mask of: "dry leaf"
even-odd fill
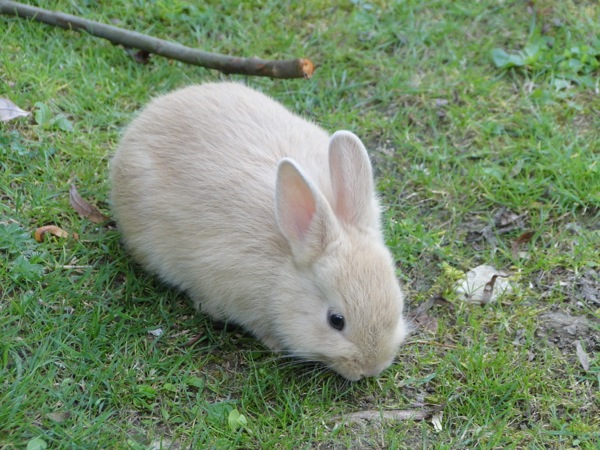
[[[500,296],[513,290],[511,282],[507,279],[507,275],[488,265],[481,265],[469,271],[461,280],[455,284],[455,290],[460,297],[465,301],[485,304],[495,300]]]
[[[416,311],[408,314],[407,317],[410,323],[414,324],[417,329],[421,329],[432,334],[436,334],[438,330],[438,320],[434,317],[429,315],[427,312],[435,305],[449,308],[450,310],[454,310],[454,305],[440,295],[436,295],[418,307]]]
[[[203,336],[203,333],[201,332],[199,333],[191,338],[191,339],[184,344],[183,343],[183,347],[190,347],[200,340]]]
[[[437,411],[431,418],[431,422],[436,432],[439,432],[443,430],[442,424],[443,412],[444,411]]]
[[[590,360],[589,356],[585,351],[582,346],[579,340],[576,340],[575,343],[576,349],[576,353],[579,361],[584,370],[587,372],[589,371]]]
[[[447,307],[450,311],[454,311],[454,305],[442,296],[442,295],[438,294],[431,298],[421,305],[419,307],[416,312],[415,316],[419,316],[424,314],[431,309],[435,305],[443,307]]]
[[[43,226],[36,229],[34,237],[37,242],[42,242],[46,234],[51,234],[57,237],[64,238],[69,238],[69,233],[57,226],[53,225],[46,225],[48,226]],[[73,238],[78,239],[77,233],[73,233]]]
[[[493,275],[490,281],[485,284],[483,292],[481,296],[480,302],[483,304],[486,304],[490,302],[492,298],[494,287],[496,280],[499,276],[495,274],[496,275]]]
[[[506,208],[501,208],[495,215],[493,219],[494,226],[498,229],[500,229],[499,233],[504,232],[510,231],[516,227],[522,227],[522,222],[524,218],[528,216],[528,212],[521,214],[516,214]]]
[[[162,328],[158,328],[153,330],[148,330],[148,333],[155,337],[160,337],[163,333],[163,332]]]
[[[436,334],[438,329],[438,323],[437,318],[426,315],[422,315],[415,317],[412,321],[417,327],[422,329],[432,334]]]
[[[0,98],[0,121],[9,121],[15,118],[20,117],[28,116],[30,113],[21,109],[8,99]]]
[[[424,409],[404,410],[386,410],[382,411],[374,410],[366,410],[332,417],[332,421],[342,421],[345,423],[354,423],[362,421],[378,421],[380,422],[386,420],[400,421],[413,420],[426,420],[432,417],[435,412],[438,411],[438,408],[422,408]]]
[[[529,242],[534,235],[536,233],[532,231],[528,231],[520,235],[517,239],[513,241],[511,245],[512,255],[514,259],[518,259],[520,255],[519,252],[520,247]]]
[[[99,211],[97,207],[89,203],[82,198],[78,192],[75,185],[71,185],[69,193],[70,203],[73,208],[82,216],[86,218],[95,223],[100,223],[108,221],[109,217],[106,216]]]
[[[61,423],[70,418],[71,414],[70,412],[66,411],[57,411],[50,413],[46,414],[46,417],[52,421],[57,423]]]
[[[498,246],[498,241],[497,236],[511,232],[516,229],[521,229],[525,227],[525,219],[529,216],[527,212],[519,215],[512,212],[506,208],[501,208],[494,216],[492,223],[487,225],[479,231],[470,231],[467,235],[467,241],[474,244],[484,239],[495,248]]]

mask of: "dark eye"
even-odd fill
[[[329,318],[328,316],[329,324],[335,329],[341,331],[344,327],[344,319],[343,315],[340,314],[335,312],[329,312]]]

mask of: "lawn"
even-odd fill
[[[594,0],[503,1],[499,0],[310,1],[96,1],[41,0],[27,2],[219,53],[277,59],[308,57],[318,66],[312,79],[278,80],[220,73],[155,56],[146,65],[135,61],[122,49],[94,36],[0,15],[0,96],[32,114],[0,124],[0,449],[82,448],[172,449],[195,448],[405,448],[412,449],[519,448],[600,448],[600,4]],[[69,186],[75,184],[83,197],[110,216],[108,164],[122,131],[148,99],[183,85],[225,79],[243,82],[268,94],[329,130],[350,129],[363,139],[371,155],[384,208],[384,230],[408,295],[407,312],[414,319],[415,331],[400,350],[396,363],[379,377],[352,383],[329,371],[269,353],[261,344],[235,327],[220,327],[193,311],[185,296],[161,284],[135,264],[120,244],[119,231],[109,223],[96,224],[78,214],[69,204]],[[462,274],[485,263],[509,274],[515,290],[484,306],[463,301],[453,287]],[[432,410],[435,420],[353,419],[349,414],[360,411]],[[39,243],[33,233],[43,225],[56,225],[71,234],[66,238],[48,236]]]

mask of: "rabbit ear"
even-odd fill
[[[288,241],[295,261],[302,265],[312,263],[319,256],[334,235],[337,225],[328,204],[322,195],[317,189],[304,175],[293,160],[286,158],[279,163],[277,177],[275,197],[276,218],[280,230]]]
[[[367,151],[358,137],[349,131],[338,131],[332,135],[329,145],[329,160],[331,181],[334,197],[334,212],[339,219],[348,224],[367,228],[377,221],[377,210],[373,194],[374,189],[372,168]]]

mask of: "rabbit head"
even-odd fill
[[[329,148],[329,168],[331,184],[331,193],[329,201],[293,159],[283,159],[278,166],[275,199],[276,218],[280,231],[288,243],[296,277],[287,294],[294,298],[288,302],[281,302],[282,308],[276,312],[282,325],[278,334],[284,346],[296,356],[321,362],[351,380],[377,375],[392,363],[398,348],[408,331],[403,317],[403,295],[395,275],[393,260],[382,239],[379,221],[379,206],[374,194],[372,168],[366,150],[358,138],[350,132],[340,131],[331,136]]]

